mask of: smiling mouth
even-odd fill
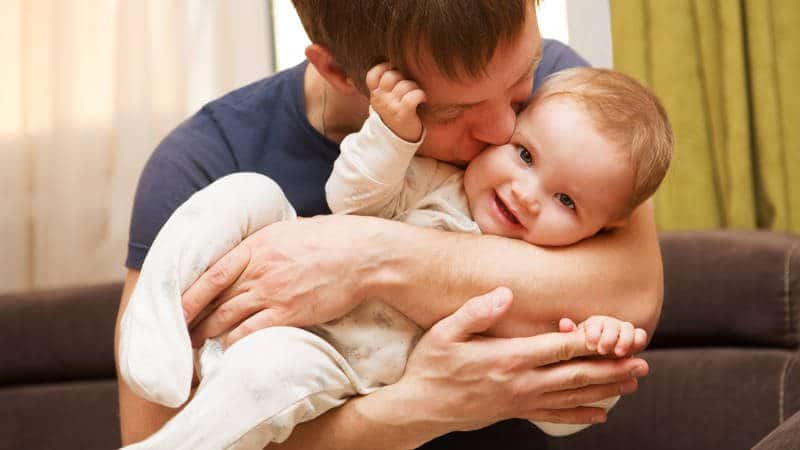
[[[495,193],[495,202],[499,210],[504,217],[511,223],[516,225],[520,225],[519,221],[512,211],[508,208],[496,192]]]

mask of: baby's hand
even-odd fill
[[[583,330],[586,336],[587,348],[591,350],[595,350],[601,355],[613,354],[618,357],[630,356],[643,351],[647,341],[647,332],[640,328],[635,328],[631,323],[607,316],[591,316],[579,325],[567,318],[563,318],[559,323],[559,331],[568,332],[579,330]]]
[[[422,133],[422,123],[416,111],[418,105],[426,100],[425,94],[415,82],[405,79],[399,71],[395,70],[386,62],[373,67],[367,74],[366,79],[367,86],[370,91],[370,102],[372,107],[378,114],[386,126],[400,138],[409,142],[416,142],[420,140]]]

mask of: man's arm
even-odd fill
[[[228,338],[228,344],[258,329],[276,325],[308,326],[341,317],[365,298],[381,298],[425,328],[456,310],[467,299],[498,286],[509,286],[517,299],[508,317],[490,331],[497,336],[524,336],[556,330],[559,319],[567,317],[579,322],[593,315],[606,315],[629,321],[652,336],[661,311],[663,276],[652,203],[648,201],[634,212],[628,225],[569,246],[545,248],[506,238],[437,231],[369,217],[341,216],[321,216],[297,222],[281,222],[259,230],[215,264],[193,284],[183,297],[184,308],[192,318],[213,302],[221,307],[204,317],[192,332],[195,340],[216,336],[233,329]],[[259,305],[241,299],[259,298]]]
[[[605,421],[605,414],[602,409],[579,406],[615,395],[632,393],[637,387],[636,378],[647,375],[647,363],[637,358],[580,361],[572,358],[592,353],[586,348],[584,335],[577,333],[563,333],[516,339],[488,338],[476,335],[492,326],[510,307],[511,293],[501,289],[474,299],[437,324],[420,340],[410,358],[403,379],[364,397],[359,397],[311,422],[299,425],[288,441],[277,447],[285,449],[410,449],[450,431],[475,429],[506,418],[517,417],[561,423],[593,423]],[[120,383],[120,415],[123,446],[140,441],[154,433],[178,411],[144,401]],[[120,308],[121,315],[139,275],[138,271],[128,270]]]
[[[512,293],[507,289],[501,288],[470,300],[453,314],[440,321],[425,334],[413,351],[401,380],[364,397],[357,397],[311,422],[298,425],[288,441],[276,447],[284,450],[299,449],[413,449],[446,432],[478,429],[498,421],[513,417],[552,422],[578,424],[604,422],[606,417],[603,409],[580,406],[599,400],[636,391],[638,378],[648,373],[647,363],[637,358],[610,360],[582,360],[573,358],[595,353],[586,348],[584,333],[552,333],[526,338],[490,338],[480,335],[508,311]]]
[[[137,396],[131,390],[122,380],[117,369],[120,420],[122,445],[128,445],[142,440],[151,435],[180,410],[173,409],[147,401]],[[115,360],[118,360],[119,324],[121,318],[140,273],[138,270],[129,269],[127,273],[117,317],[114,346],[115,350]]]
[[[394,246],[391,251],[398,259],[392,264],[388,264],[372,291],[425,328],[457,309],[465,299],[498,286],[510,286],[516,299],[509,315],[490,332],[498,336],[526,336],[556,330],[559,318],[568,317],[579,322],[593,315],[605,315],[631,322],[652,336],[660,314],[663,292],[663,275],[660,251],[656,234],[652,201],[648,201],[635,211],[628,226],[604,233],[568,247],[537,247],[520,241],[491,236],[476,236],[419,229],[414,239],[405,239],[402,245]],[[428,262],[421,261],[419,255],[431,258]]]

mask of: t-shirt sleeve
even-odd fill
[[[128,268],[140,270],[147,252],[160,229],[172,213],[194,193],[208,185],[214,180],[237,171],[237,164],[223,133],[215,120],[211,111],[205,108],[172,131],[157,147],[147,162],[139,179],[133,206],[129,233],[128,252],[125,264]]]
[[[547,76],[562,70],[575,67],[587,67],[591,65],[569,46],[559,41],[550,39],[543,39],[543,46],[542,59],[536,70],[533,90],[535,92],[544,81]]]

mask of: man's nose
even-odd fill
[[[475,139],[493,145],[500,145],[509,141],[513,133],[515,126],[516,114],[510,104],[502,104],[495,107],[488,107],[484,108],[473,118],[472,129],[472,134]]]

